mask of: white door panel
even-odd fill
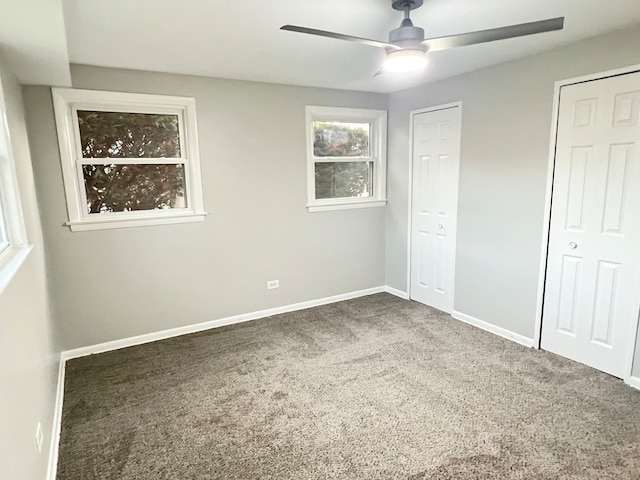
[[[619,377],[625,376],[632,343],[629,338],[635,334],[640,306],[640,127],[639,118],[640,90],[640,72],[562,87],[559,110],[550,230],[543,314],[542,347]]]
[[[447,312],[451,312],[453,307],[453,288],[459,157],[460,107],[452,107],[413,115],[412,177],[411,247],[410,251],[411,261],[410,298]]]

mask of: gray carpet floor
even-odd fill
[[[467,325],[433,309],[386,294],[380,294],[68,361],[57,480],[104,479],[491,479],[640,479],[640,392],[603,373],[543,351],[529,349]]]

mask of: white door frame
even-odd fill
[[[553,116],[551,130],[546,187],[542,241],[538,287],[538,295],[536,307],[534,338],[534,348],[541,349],[541,333],[543,314],[544,291],[546,278],[547,255],[549,241],[551,214],[551,208],[555,163],[555,159],[560,100],[560,89],[564,86],[607,78],[636,72],[640,70],[640,65],[634,65],[598,73],[562,80],[555,82],[553,107]],[[628,361],[628,374],[622,379],[627,383],[637,383],[631,381],[636,337],[637,337],[638,323],[633,336],[629,341],[633,342],[629,350],[630,354]],[[640,296],[640,292],[636,293]]]
[[[407,287],[406,298],[410,300],[411,290],[411,255],[412,233],[412,208],[413,186],[413,143],[414,121],[415,115],[458,107],[460,119],[458,133],[458,141],[461,146],[462,120],[462,102],[458,101],[451,103],[422,108],[410,111],[409,148],[408,190],[408,227],[407,250]],[[455,267],[457,235],[457,225],[456,227],[456,241],[453,246],[453,259],[451,267],[454,273],[453,277],[452,296],[455,302]],[[457,206],[456,208],[456,225],[457,223]],[[461,147],[460,149],[460,161],[461,159]]]

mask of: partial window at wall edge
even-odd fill
[[[11,145],[7,116],[4,88],[0,80],[0,295],[4,291],[19,270],[31,249],[28,244],[19,191],[18,179],[16,175],[15,162]]]

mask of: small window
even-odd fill
[[[327,210],[385,205],[386,200],[385,184],[386,164],[386,111],[308,106],[306,110],[307,125],[308,177],[308,208],[310,212]]]
[[[189,98],[53,88],[53,92],[69,215],[69,225],[72,230],[86,230],[196,221],[204,220],[200,170],[196,134],[195,101]]]

